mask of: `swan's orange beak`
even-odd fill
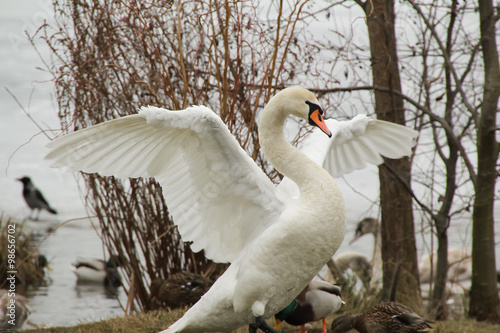
[[[309,116],[310,123],[318,127],[326,134],[330,137],[333,135],[325,123],[322,115],[319,110],[314,110]]]

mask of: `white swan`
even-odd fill
[[[471,280],[472,272],[472,258],[470,249],[466,248],[448,248],[448,263],[447,282],[454,284],[460,284],[460,282],[469,281]],[[423,256],[418,263],[420,279],[420,284],[429,283],[435,280],[437,268],[437,252]]]
[[[138,115],[127,116],[84,129],[57,139],[48,145],[52,149],[46,157],[54,160],[53,166],[67,166],[74,170],[126,177],[155,177],[161,184],[164,197],[183,240],[193,242],[191,246],[194,251],[205,250],[206,257],[219,262],[231,262],[230,266],[205,295],[180,319],[164,332],[231,331],[251,322],[251,331],[266,323],[261,319],[270,317],[289,304],[305,287],[339,247],[344,237],[344,205],[341,192],[328,172],[317,164],[328,165],[335,175],[363,167],[366,162],[380,164],[383,160],[379,154],[392,158],[398,158],[410,154],[416,135],[415,131],[395,124],[359,117],[348,122],[333,129],[333,141],[313,135],[303,146],[312,160],[288,143],[283,133],[284,122],[290,114],[305,119],[326,133],[331,134],[323,121],[322,110],[312,92],[299,88],[287,88],[275,95],[264,108],[259,125],[259,140],[264,153],[272,165],[286,177],[277,188],[240,146],[217,115],[205,107],[192,107],[182,111],[170,111],[152,107],[142,108]]]
[[[349,243],[350,246],[357,240],[361,237],[366,234],[373,234],[374,238],[373,253],[371,261],[371,277],[369,282],[369,286],[373,288],[377,289],[381,288],[383,275],[382,274],[382,261],[381,244],[382,240],[380,224],[378,219],[370,217],[368,217],[358,222],[355,232],[355,236],[353,238]]]
[[[374,235],[374,246],[372,264],[372,274],[371,285],[381,280],[382,276],[381,233],[380,222],[375,218],[369,217],[358,222],[355,233],[355,235],[349,244],[353,243],[361,237],[370,233]],[[449,266],[447,274],[447,281],[451,284],[449,287],[460,282],[466,281],[470,281],[472,272],[471,271],[471,251],[467,248],[448,248],[448,260]],[[419,279],[421,284],[426,284],[435,280],[437,259],[436,258],[436,253],[424,255],[418,262],[419,272]],[[376,280],[373,279],[376,275]],[[433,273],[431,277],[431,270]]]

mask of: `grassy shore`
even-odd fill
[[[143,313],[122,318],[115,318],[99,322],[83,324],[71,327],[62,327],[28,330],[22,332],[57,333],[134,333],[138,332],[145,333],[155,333],[165,329],[178,318],[182,315],[183,311],[179,310],[173,311],[168,311],[155,311],[144,314]],[[434,333],[491,333],[500,332],[500,325],[495,325],[464,319],[463,320],[438,322],[433,325],[435,329]],[[307,331],[311,333],[321,332],[321,321],[314,324],[314,329]],[[294,327],[285,325],[283,331],[284,332],[298,331],[298,327]],[[248,332],[248,327],[242,327],[233,333],[244,333]],[[335,316],[331,316],[328,321],[328,327],[329,327]]]

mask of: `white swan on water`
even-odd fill
[[[338,249],[345,234],[344,204],[341,192],[330,174],[337,175],[364,167],[366,163],[381,164],[383,160],[380,155],[397,158],[410,154],[417,132],[403,126],[359,116],[348,122],[330,121],[332,134],[323,120],[323,111],[313,93],[301,88],[287,88],[276,94],[262,111],[259,127],[259,143],[269,162],[286,178],[276,187],[241,147],[218,116],[206,107],[196,106],[180,111],[170,111],[154,107],[144,107],[137,114],[105,122],[61,137],[49,143],[50,152],[46,157],[53,160],[53,166],[122,177],[155,177],[162,187],[164,197],[183,240],[192,242],[193,251],[205,250],[206,257],[218,262],[231,262],[230,266],[206,294],[177,321],[164,332],[230,331],[249,323],[253,333],[258,327],[270,332],[263,319],[270,317],[288,305],[305,287]],[[313,135],[304,144],[303,153],[292,146],[286,139],[283,132],[284,124],[289,115],[305,119],[332,137]]]

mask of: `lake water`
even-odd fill
[[[123,315],[123,311],[119,303],[126,304],[126,295],[121,289],[117,298],[107,293],[104,287],[99,285],[79,285],[75,283],[76,279],[70,265],[79,256],[102,258],[103,254],[102,247],[95,231],[88,221],[83,221],[70,223],[52,233],[41,245],[39,251],[48,257],[52,270],[47,272],[49,280],[47,286],[29,289],[26,295],[34,311],[30,316],[30,321],[37,324],[45,325],[70,326],[85,322],[89,322]],[[28,222],[31,226],[36,223],[39,237],[43,237],[47,234],[40,229],[40,225],[53,225],[49,222]]]
[[[50,168],[43,158],[47,151],[44,146],[49,140],[25,114],[5,88],[6,86],[43,128],[59,128],[56,105],[53,100],[53,88],[48,74],[35,68],[43,65],[36,53],[24,36],[24,29],[32,33],[45,19],[50,20],[50,1],[23,0],[23,1],[0,1],[0,124],[0,213],[21,220],[30,215],[21,195],[22,185],[14,179],[27,175],[31,176],[35,184],[41,189],[48,200],[60,213],[56,216],[43,212],[38,222],[28,221],[26,227],[41,237],[45,237],[47,229],[56,227],[65,221],[72,220],[52,233],[40,246],[40,252],[46,255],[53,270],[47,273],[51,281],[48,286],[28,291],[28,297],[33,310],[30,320],[35,324],[68,326],[83,322],[93,321],[124,314],[119,303],[125,304],[126,296],[122,291],[117,298],[109,298],[101,287],[77,286],[70,265],[78,256],[102,258],[104,253],[99,237],[89,221],[80,195],[79,182],[73,174]],[[349,246],[348,241],[352,238],[356,222],[366,216],[377,215],[379,209],[371,203],[378,194],[378,178],[375,167],[352,174],[339,181],[346,199],[348,226],[346,240],[339,251],[357,251],[371,258],[373,246],[372,238],[368,237]],[[456,247],[471,246],[471,227],[469,217],[454,221],[450,233],[450,245]],[[425,253],[429,243],[429,237],[418,236],[419,253]],[[416,227],[419,232],[425,228],[417,218]],[[496,217],[499,222],[500,209],[497,203]],[[497,222],[496,235],[499,240],[500,227]],[[500,256],[497,251],[497,268]],[[47,51],[42,49],[42,54],[47,55]]]
[[[18,2],[4,1],[0,2],[0,192],[0,215],[13,217],[21,222],[30,213],[22,198],[22,184],[14,179],[27,175],[30,176],[54,208],[59,211],[59,215],[51,215],[45,212],[40,215],[40,221],[26,221],[26,229],[36,234],[38,239],[45,237],[48,229],[55,228],[63,222],[74,219],[56,230],[40,245],[39,252],[45,255],[49,260],[52,271],[46,272],[49,280],[48,286],[27,290],[27,296],[33,310],[29,321],[40,325],[67,326],[123,315],[120,303],[126,304],[126,295],[121,290],[117,298],[110,298],[101,286],[78,286],[70,266],[79,256],[100,258],[104,258],[104,251],[100,240],[89,219],[80,196],[78,182],[73,174],[50,168],[43,158],[46,153],[45,145],[49,140],[25,114],[5,88],[8,88],[30,114],[44,129],[60,127],[57,117],[57,112],[53,98],[53,88],[51,82],[43,82],[51,78],[48,74],[36,69],[37,66],[42,67],[42,62],[24,35],[25,29],[31,33],[46,19],[50,19],[51,1],[22,0]],[[42,49],[43,55],[48,53]]]

